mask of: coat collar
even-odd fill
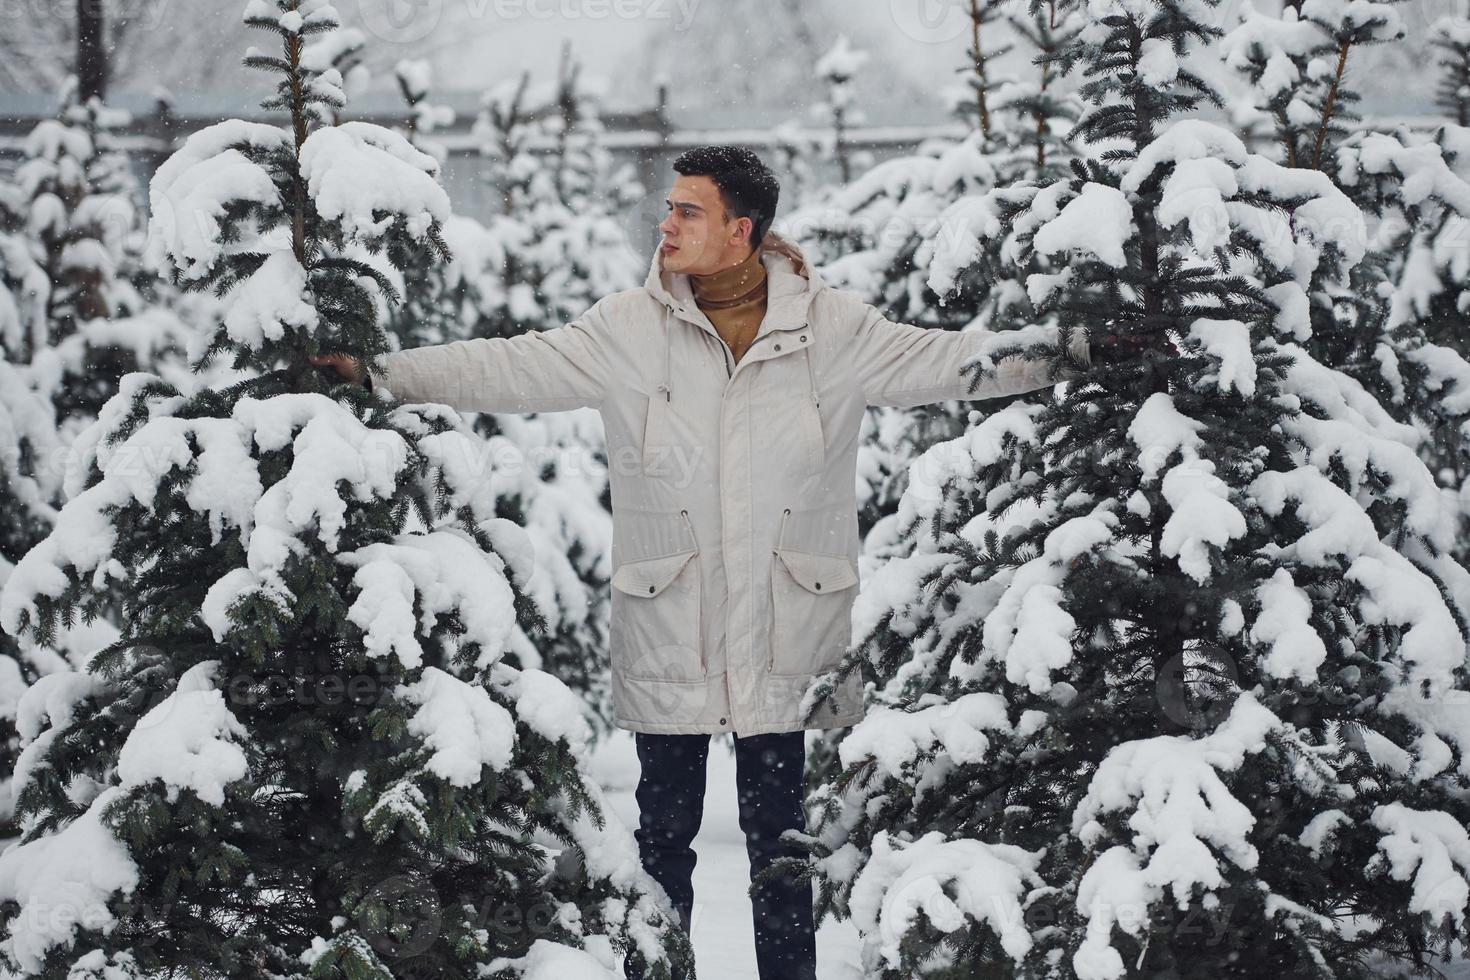
[[[808,311],[812,298],[826,286],[798,246],[770,230],[760,245],[760,258],[766,270],[768,279],[767,313],[757,332],[757,338],[775,330],[792,329],[809,323]],[[697,306],[688,274],[663,271],[661,254],[656,247],[645,283],[645,290],[654,298],[687,319],[713,331],[713,327]]]

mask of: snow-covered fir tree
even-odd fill
[[[1439,52],[1436,64],[1440,71],[1436,92],[1437,107],[1456,125],[1470,128],[1470,16],[1463,12],[1457,15],[1448,15],[1437,20],[1431,28],[1431,46]]]
[[[596,739],[612,730],[612,710],[607,657],[611,531],[610,500],[601,420],[591,411],[534,416],[483,414],[471,423],[487,440],[480,451],[500,465],[488,488],[497,512],[525,526],[538,554],[537,572],[526,588],[547,625],[538,635],[522,637],[509,652],[509,661],[551,672],[581,696]],[[535,245],[534,235],[516,215],[496,216],[489,227],[456,214],[445,221],[444,236],[455,257],[449,263],[439,262],[425,242],[409,255],[402,278],[403,304],[387,312],[387,322],[402,348],[473,336],[493,307],[484,299],[510,292],[506,281],[516,264],[500,234],[514,225],[513,241]],[[405,135],[412,142],[453,119],[451,110],[431,104],[428,63],[403,61],[397,68],[398,83],[411,111],[411,125]],[[509,160],[519,152],[518,100],[513,94],[506,111]],[[564,185],[582,196],[596,173],[583,169],[570,172]],[[510,333],[551,325],[546,311],[537,309],[529,324]],[[568,142],[582,153],[582,135],[573,133]],[[431,144],[420,148],[441,160]],[[591,206],[584,200],[574,201],[584,212]]]
[[[472,128],[479,141],[485,181],[497,203],[485,224],[484,244],[471,254],[482,259],[482,266],[466,266],[467,285],[479,312],[471,333],[476,336],[512,336],[524,330],[554,326],[545,320],[537,292],[540,275],[531,246],[535,237],[528,219],[554,197],[549,175],[532,148],[539,130],[533,117],[529,71],[491,87],[482,98],[481,111]]]
[[[1352,62],[1370,47],[1406,38],[1398,0],[1355,3],[1342,0],[1295,0],[1283,4],[1279,14],[1258,10],[1251,4],[1241,8],[1239,23],[1230,30],[1225,47],[1228,64],[1248,77],[1255,97],[1253,107],[1270,118],[1274,136],[1266,152],[1290,167],[1334,171],[1335,148],[1356,131],[1361,120],[1356,108],[1363,96],[1353,85]]]
[[[1419,331],[1421,358],[1410,358],[1410,372],[1419,370],[1419,378],[1405,377],[1405,388],[1422,392],[1436,411],[1423,421],[1423,455],[1444,486],[1456,488],[1470,515],[1470,443],[1459,424],[1470,407],[1470,377],[1461,372],[1470,346],[1464,327],[1470,308],[1470,220],[1466,216],[1470,201],[1463,198],[1445,203],[1442,189],[1437,195],[1412,203],[1424,208],[1403,240],[1403,256],[1387,327],[1403,332],[1403,324],[1413,322]],[[1432,44],[1438,52],[1437,106],[1449,121],[1432,137],[1456,178],[1470,178],[1470,17],[1463,15],[1440,18],[1432,27]],[[1456,186],[1450,176],[1438,170],[1433,151],[1419,150],[1428,167],[1435,167],[1438,188]],[[1470,557],[1462,544],[1462,560]]]
[[[33,384],[26,366],[0,359],[0,588],[9,577],[17,561],[51,529],[60,495],[59,439],[52,404]],[[36,658],[34,649],[25,649],[12,637],[0,632],[0,836],[14,836],[11,819],[13,803],[10,781],[20,750],[19,734],[15,726],[19,701],[27,687],[57,664]],[[6,314],[3,308],[5,293],[0,290],[0,317]]]
[[[349,27],[340,28],[317,37],[305,44],[301,53],[301,62],[304,69],[318,75],[334,69],[342,80],[340,86],[345,100],[350,100],[362,94],[371,85],[371,72],[363,62],[367,38],[360,29]],[[330,120],[334,125],[343,119],[339,109],[333,109]]]
[[[25,230],[34,238],[34,253],[51,286],[46,302],[45,346],[52,346],[75,330],[81,320],[128,312],[142,305],[120,265],[129,233],[134,229],[137,203],[126,157],[111,145],[110,130],[126,120],[126,116],[94,99],[82,104],[77,98],[74,79],[62,90],[57,118],[41,120],[24,140],[23,157],[14,174]]]
[[[557,964],[571,975],[611,975],[622,950],[663,978],[689,954],[680,932],[655,902],[629,832],[605,819],[599,788],[582,773],[588,731],[574,695],[547,673],[505,664],[506,650],[536,618],[528,591],[536,556],[526,532],[491,508],[478,441],[441,408],[393,405],[355,386],[330,383],[307,359],[328,350],[369,358],[387,349],[375,292],[396,303],[389,281],[362,255],[381,254],[395,265],[415,241],[437,242],[449,209],[435,161],[389,130],[359,122],[325,125],[344,105],[339,74],[302,65],[303,47],[337,27],[337,11],[321,0],[251,0],[244,21],[280,40],[277,52],[251,51],[246,63],[275,75],[276,91],[262,106],[287,113],[286,126],[232,119],[193,133],[153,176],[150,248],[185,286],[221,292],[227,308],[207,351],[256,370],[237,384],[184,394],[157,377],[133,372],[74,446],[68,500],[50,533],[19,560],[0,594],[0,626],[45,644],[113,579],[125,580],[123,635],[79,672],[44,676],[24,694],[18,714],[25,745],[14,775],[23,840],[0,856],[0,961],[17,976],[139,976],[182,971],[198,976],[513,978]]]
[[[499,213],[487,223],[499,265],[487,271],[487,281],[471,280],[478,288],[481,319],[474,329],[475,336],[513,335],[525,330],[553,328],[573,319],[603,295],[639,284],[647,271],[646,258],[628,238],[618,214],[644,193],[628,165],[618,165],[602,142],[600,84],[584,75],[568,49],[564,47],[554,83],[533,85],[529,73],[491,88],[475,126],[485,163],[485,178],[500,202]]]
[[[817,62],[814,68],[815,77],[825,86],[825,100],[813,106],[813,113],[821,121],[825,156],[836,164],[838,181],[842,184],[849,184],[855,172],[870,163],[869,155],[855,150],[848,141],[848,129],[865,121],[862,112],[854,106],[854,81],[868,59],[868,52],[853,48],[846,35],[840,35],[833,46]]]
[[[456,261],[445,263],[429,241],[419,242],[404,259],[401,283],[403,303],[387,308],[387,328],[405,348],[448,342],[466,337],[466,318],[473,315],[474,306],[467,289],[457,246],[464,244],[474,256],[473,241],[482,230],[478,223],[465,216],[451,216],[442,231]],[[403,59],[395,67],[395,79],[408,110],[408,123],[402,134],[415,149],[434,158],[442,167],[448,152],[431,138],[436,129],[451,124],[455,118],[452,108],[431,102],[432,74],[428,61]]]
[[[618,213],[643,192],[627,165],[618,165],[602,143],[600,85],[586,77],[565,46],[554,84],[534,86],[529,74],[491,89],[476,124],[489,181],[503,204],[482,229],[465,229],[461,277],[479,313],[469,328],[471,336],[506,336],[559,326],[581,314],[601,296],[638,285],[646,274],[647,260],[629,239]],[[590,410],[539,415],[480,414],[473,423],[500,455],[516,460],[519,481],[505,481],[506,507],[520,515],[547,560],[550,573],[535,593],[550,628],[536,643],[537,664],[567,682],[590,706],[598,735],[612,729],[609,661],[611,515],[605,439],[600,418]]]
[[[1023,268],[1002,252],[1003,241],[976,239],[968,230],[969,213],[990,189],[1021,180],[1045,179],[1063,173],[1073,154],[1066,135],[1078,112],[1075,96],[1059,91],[1057,59],[1083,21],[1080,9],[1068,0],[1034,1],[1025,8],[976,2],[971,3],[972,32],[964,84],[949,91],[954,113],[977,126],[963,144],[974,179],[957,181],[940,169],[936,186],[943,209],[908,240],[897,260],[909,269],[905,289],[889,291],[890,314],[906,321],[950,329],[1011,329],[1048,320],[1033,303],[1024,284],[1027,273],[1052,271],[1049,258],[1037,255]],[[954,402],[937,410],[879,412],[863,469],[876,477],[865,514],[874,522],[865,540],[865,556],[877,560],[895,552],[893,517],[908,478],[908,468],[926,447],[961,433],[977,421],[971,405]],[[992,23],[1016,41],[986,54],[981,25]],[[934,269],[941,250],[978,249],[971,262]],[[1005,73],[1003,55],[1024,54],[1024,65]]]
[[[410,110],[405,135],[416,148],[434,157],[442,163],[447,159],[448,149],[432,137],[435,132],[454,123],[457,115],[452,107],[432,101],[432,65],[427,59],[404,59],[395,64],[395,77],[401,95]]]
[[[612,521],[604,434],[597,414],[578,411],[531,414],[480,414],[473,425],[486,439],[486,456],[500,462],[498,478],[490,486],[500,512],[524,526],[541,560],[527,591],[547,626],[513,651],[518,663],[538,667],[556,676],[581,698],[596,739],[614,730],[609,660]]]
[[[1339,151],[1338,178],[1348,190],[1369,198],[1378,219],[1371,264],[1359,287],[1368,295],[1348,309],[1365,311],[1323,324],[1314,319],[1312,330],[1345,331],[1362,322],[1366,327],[1356,349],[1340,344],[1355,356],[1347,369],[1373,391],[1395,418],[1412,428],[1412,442],[1440,484],[1458,496],[1465,521],[1454,548],[1461,560],[1470,559],[1470,375],[1470,339],[1465,336],[1466,311],[1461,298],[1470,220],[1470,129],[1447,124],[1428,134],[1404,130],[1397,134],[1361,133]]]
[[[49,312],[52,290],[46,267],[46,256],[38,237],[32,233],[32,204],[35,198],[27,189],[28,184],[17,180],[0,180],[0,342],[4,348],[4,359],[11,364],[28,364],[37,352],[49,349],[52,342]],[[29,141],[32,150],[36,148],[35,132]]]
[[[573,320],[604,295],[641,284],[647,270],[646,256],[629,240],[619,214],[645,193],[630,164],[618,164],[602,142],[601,106],[606,94],[602,83],[586,77],[567,44],[563,46],[552,104],[541,118],[541,127],[552,147],[545,163],[550,169],[555,205],[536,207],[522,217],[530,223],[541,276],[537,289],[539,302],[553,326]]]
[[[893,319],[942,329],[963,329],[971,325],[997,330],[1036,321],[1035,313],[1013,273],[993,288],[974,264],[957,272],[940,295],[928,286],[934,249],[958,233],[956,215],[990,190],[1015,179],[1046,177],[1062,172],[1070,155],[1065,136],[1076,113],[1075,98],[1059,90],[1054,59],[1081,22],[1076,6],[1064,0],[1020,6],[978,1],[968,8],[973,24],[963,62],[963,81],[945,94],[953,112],[971,128],[963,140],[933,141],[914,155],[882,162],[809,207],[790,215],[785,225],[832,283],[855,290]],[[865,541],[864,561],[884,557],[894,542],[892,532],[876,526],[894,513],[912,462],[928,446],[960,434],[969,425],[970,405],[954,403],[920,409],[870,409],[859,462],[860,525]],[[991,33],[1014,38],[1008,45],[993,41]]]
[[[112,393],[123,373],[145,366],[177,377],[182,369],[185,330],[179,318],[161,305],[163,288],[143,259],[139,191],[124,156],[113,146],[111,130],[127,117],[95,100],[78,104],[74,78],[64,85],[58,117],[43,120],[23,139],[23,158],[10,178],[0,182],[0,423],[0,506],[5,530],[0,533],[0,583],[7,579],[16,561],[49,531],[61,499],[66,447]],[[42,675],[74,669],[115,634],[116,602],[100,602],[100,617],[61,632],[46,645],[0,633],[0,834],[12,836],[10,779],[19,753],[18,710],[22,693]]]
[[[845,665],[881,683],[875,708],[839,745],[841,769],[819,792],[812,848],[822,910],[852,919],[862,933],[865,972],[878,977],[1364,977],[1389,968],[1424,969],[1466,933],[1470,898],[1470,684],[1465,671],[1470,575],[1452,558],[1457,512],[1414,451],[1412,435],[1359,381],[1309,352],[1310,294],[1334,276],[1343,290],[1369,250],[1366,215],[1326,174],[1253,155],[1235,132],[1207,117],[1217,8],[1204,0],[1114,0],[1094,7],[1063,63],[1080,78],[1079,158],[1068,178],[1000,186],[967,209],[967,227],[1021,265],[1051,255],[1058,267],[1026,275],[1029,300],[1063,329],[1144,337],[1148,350],[1062,386],[1054,401],[1017,400],[916,463],[898,515],[909,549],[875,573],[854,615],[861,646]],[[936,253],[931,285],[982,254],[964,242]]]
[[[1351,58],[1367,47],[1401,40],[1405,34],[1401,18],[1392,3],[1353,4],[1339,0],[1311,0],[1298,5],[1286,4],[1278,15],[1245,7],[1239,22],[1223,37],[1222,51],[1226,64],[1240,74],[1260,115],[1272,121],[1270,137],[1258,152],[1288,167],[1323,172],[1370,209],[1376,202],[1343,185],[1339,152],[1362,137],[1356,108],[1362,97],[1347,69]],[[1385,305],[1375,286],[1391,276],[1392,248],[1375,248],[1351,271],[1349,281],[1339,281],[1329,263],[1318,266],[1318,280],[1307,288],[1313,330],[1297,339],[1318,359],[1351,372],[1370,386],[1377,387],[1372,355],[1382,333]]]
[[[62,498],[67,452],[50,397],[55,377],[36,370],[36,366],[0,358],[0,590],[4,587],[18,561],[52,530]],[[20,707],[25,692],[43,676],[81,668],[90,656],[116,638],[118,630],[106,615],[74,624],[42,645],[29,636],[13,636],[0,630],[0,838],[13,838],[19,831],[12,821],[14,803],[12,777],[20,757],[23,725]],[[98,604],[108,615],[115,614],[115,602]],[[4,292],[0,290],[0,314],[4,313]],[[0,349],[8,355],[11,348],[7,342]]]
[[[809,253],[820,258],[823,278],[857,292],[892,318],[937,329],[1005,329],[1045,322],[1030,303],[1022,281],[1027,270],[999,259],[1000,242],[979,240],[967,227],[968,212],[994,188],[1018,179],[1040,179],[1062,174],[1071,154],[1066,133],[1077,113],[1075,96],[1059,91],[1056,59],[1081,23],[1076,5],[1064,0],[1018,6],[976,1],[969,5],[971,28],[960,84],[945,92],[950,108],[970,129],[962,140],[933,140],[914,155],[885,161],[791,217],[788,225]],[[980,414],[966,401],[910,409],[878,407],[867,410],[858,459],[862,577],[912,546],[898,528],[897,510],[912,467],[928,447],[955,437],[976,423]],[[844,729],[824,733],[808,755],[808,782],[814,785],[831,777]],[[945,266],[937,290],[931,286],[931,267],[940,246],[953,250],[957,241],[974,249],[970,262]],[[996,45],[989,35],[1002,29],[1015,41],[1008,45]],[[1001,56],[1024,54],[1021,64],[1007,66]],[[1048,259],[1034,256],[1031,266],[1047,267]]]
[[[1225,40],[1226,62],[1244,76],[1264,114],[1275,122],[1264,151],[1280,162],[1324,172],[1369,213],[1371,235],[1366,257],[1345,275],[1331,262],[1319,263],[1307,293],[1309,315],[1297,340],[1315,359],[1356,377],[1399,420],[1418,432],[1405,432],[1443,484],[1465,494],[1467,443],[1463,427],[1470,419],[1470,346],[1460,328],[1464,313],[1454,307],[1455,255],[1460,252],[1470,204],[1469,130],[1453,124],[1431,132],[1376,132],[1357,126],[1350,107],[1362,100],[1344,66],[1370,46],[1401,41],[1406,33],[1394,6],[1382,3],[1359,5],[1317,0],[1274,17],[1249,9]],[[1444,51],[1442,97],[1456,76],[1453,18],[1436,26]]]
[[[819,196],[830,192],[831,186],[820,182],[816,171],[822,145],[821,137],[802,125],[797,118],[788,118],[772,128],[768,136],[766,149],[773,170],[781,175],[781,197],[788,212],[801,210],[815,203]]]
[[[41,359],[36,378],[51,378],[51,396],[66,434],[90,422],[126,372],[184,362],[184,324],[164,305],[157,274],[142,258],[141,190],[125,155],[116,148],[112,130],[127,121],[127,115],[94,99],[80,102],[73,78],[62,90],[57,118],[43,120],[25,137],[22,159],[0,199],[0,235],[4,236],[4,254],[0,256],[0,285],[19,312],[25,340],[11,351],[22,364]]]
[[[1470,561],[1470,425],[1470,340],[1464,329],[1470,298],[1464,288],[1470,266],[1465,257],[1470,248],[1470,129],[1464,124],[1470,92],[1462,82],[1470,68],[1470,22],[1463,15],[1441,18],[1431,29],[1434,46],[1439,52],[1439,107],[1450,121],[1428,132],[1402,130],[1393,137],[1368,133],[1340,153],[1342,179],[1363,187],[1384,218],[1379,236],[1392,286],[1380,344],[1373,359],[1384,379],[1395,415],[1415,425],[1421,434],[1420,453],[1441,484],[1458,492],[1466,517],[1456,548],[1462,562]]]

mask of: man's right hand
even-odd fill
[[[366,371],[361,361],[354,356],[342,353],[309,356],[309,360],[313,365],[329,367],[345,380],[361,385],[366,381]]]

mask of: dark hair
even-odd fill
[[[748,217],[752,220],[751,246],[759,245],[773,221],[779,197],[779,181],[754,152],[742,147],[726,145],[712,145],[690,149],[673,160],[673,169],[682,176],[708,176],[718,189],[727,212],[737,217]]]

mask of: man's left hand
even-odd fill
[[[1159,346],[1152,336],[1135,333],[1113,331],[1092,338],[1090,346],[1092,364],[1118,363],[1132,360],[1150,348]],[[1178,348],[1165,336],[1162,349],[1172,356],[1178,356]]]

